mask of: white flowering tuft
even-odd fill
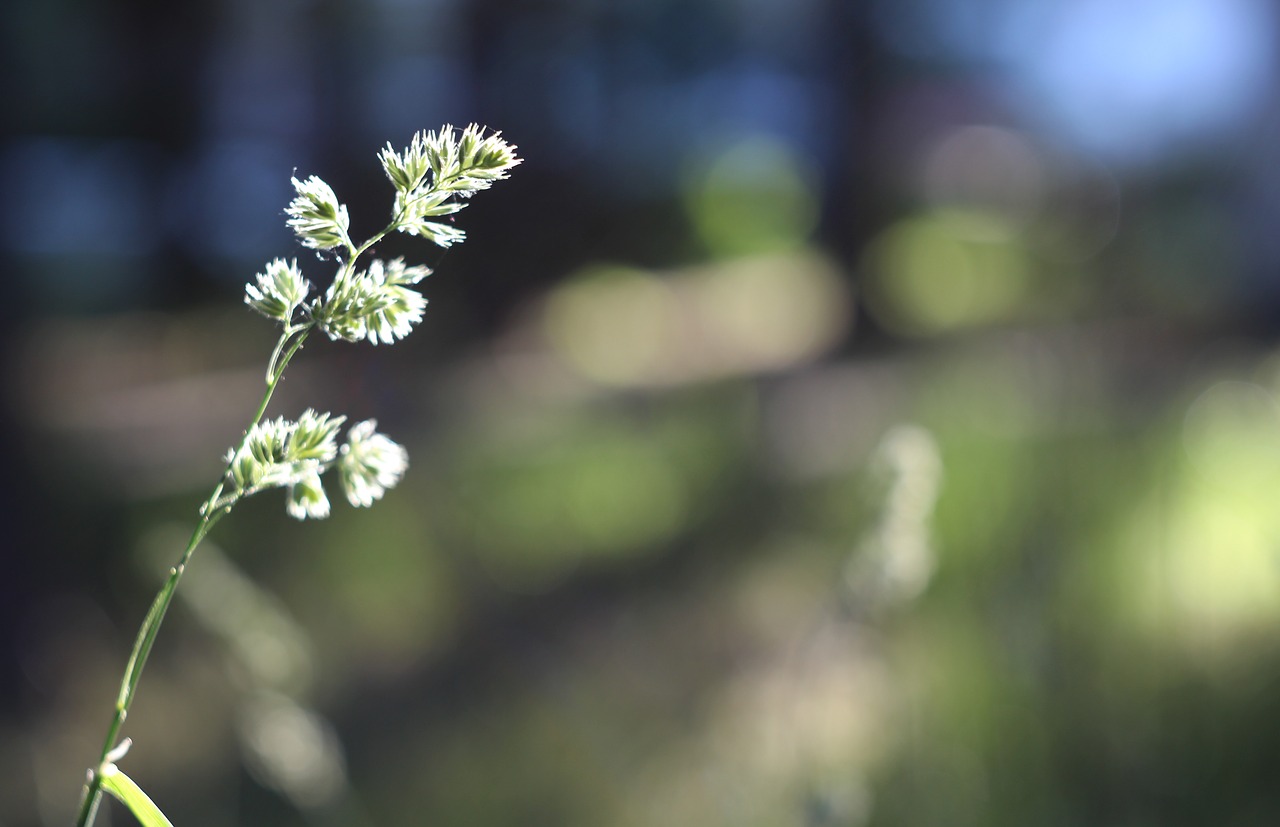
[[[312,473],[304,476],[290,486],[287,493],[286,508],[287,513],[296,519],[322,519],[328,517],[330,512],[330,503],[324,490],[318,473]]]
[[[260,422],[249,431],[237,455],[232,462],[233,478],[239,490],[246,491],[258,490],[289,484],[295,476],[295,470],[287,458],[286,447],[296,425],[281,418]]]
[[[374,259],[369,268],[367,277],[378,284],[383,300],[379,308],[369,313],[366,320],[366,337],[373,344],[380,342],[388,344],[405,337],[422,318],[428,301],[418,292],[406,286],[415,284],[430,273],[429,269],[423,266],[406,267],[402,258],[398,258],[389,262]]]
[[[298,518],[328,516],[328,503],[318,477],[338,456],[336,434],[345,419],[307,409],[296,422],[278,418],[261,422],[250,430],[238,451],[234,452],[229,461],[229,472],[239,497],[270,488],[289,487],[288,513]]]
[[[329,413],[318,413],[312,409],[307,409],[293,426],[285,448],[286,460],[293,462],[304,461],[331,462],[337,455],[336,433],[345,420],[345,416],[332,417]]]
[[[330,506],[320,476],[337,464],[340,482],[351,505],[366,507],[379,499],[399,482],[408,467],[408,454],[403,447],[376,431],[375,420],[362,421],[349,429],[346,443],[339,450],[334,436],[346,417],[335,417],[308,409],[296,422],[279,418],[262,422],[249,431],[240,448],[228,457],[229,473],[237,499],[269,488],[287,488],[286,511],[297,519],[328,517]]]
[[[515,147],[502,140],[500,132],[485,136],[483,128],[471,123],[463,132],[458,144],[459,166],[459,179],[455,182],[445,182],[455,190],[469,194],[489,188],[495,181],[507,179],[509,170],[522,162],[515,154]]]
[[[256,275],[256,284],[250,283],[246,285],[244,302],[266,317],[286,323],[290,322],[296,309],[300,306],[308,294],[310,285],[303,277],[297,266],[296,259],[289,263],[280,257],[266,265],[265,272]]]
[[[454,127],[447,125],[437,131],[418,132],[404,151],[397,153],[389,145],[378,154],[384,170],[397,189],[393,213],[393,227],[398,231],[425,238],[444,247],[463,241],[466,233],[452,225],[429,219],[454,214],[466,206],[465,199],[507,177],[509,170],[521,162],[515,153],[516,148],[502,139],[499,132],[485,135],[482,127],[472,123],[458,135]]]
[[[312,308],[312,316],[318,326],[332,338],[355,342],[366,338],[372,344],[389,344],[408,335],[414,326],[421,321],[427,301],[420,293],[408,288],[429,274],[431,270],[422,266],[406,267],[402,258],[388,262],[373,260],[368,270],[335,280],[323,300]]]
[[[379,158],[388,177],[399,192],[407,192],[416,189],[422,182],[426,174],[431,168],[427,159],[424,142],[425,132],[418,132],[413,138],[409,146],[401,153],[397,153],[389,142],[379,154]]]
[[[442,247],[448,247],[465,240],[466,235],[464,231],[450,224],[428,220],[428,216],[437,216],[455,213],[467,205],[461,202],[445,202],[452,193],[446,192],[438,192],[427,195],[417,196],[412,194],[398,193],[396,197],[395,212],[399,216],[397,229],[407,234],[424,238]]]
[[[348,500],[353,506],[362,507],[370,506],[398,483],[408,467],[408,453],[402,446],[385,436],[376,432],[376,420],[365,420],[353,426],[348,433],[347,443],[341,448],[339,463],[340,480]]]
[[[286,212],[290,217],[287,223],[295,232],[304,246],[321,250],[351,245],[348,234],[349,219],[346,207],[340,204],[332,188],[319,177],[313,175],[305,180],[291,179],[297,195],[286,208]]]

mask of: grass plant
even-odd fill
[[[287,368],[314,330],[336,340],[390,345],[407,336],[422,319],[427,301],[414,287],[431,272],[427,267],[406,265],[403,259],[360,261],[375,244],[392,233],[406,233],[445,247],[464,241],[465,233],[444,218],[462,210],[473,196],[505,177],[521,160],[501,135],[472,124],[460,130],[447,124],[438,131],[420,131],[401,152],[388,145],[377,155],[395,191],[391,222],[359,245],[350,238],[348,212],[329,185],[317,176],[292,180],[296,195],[286,209],[288,223],[303,246],[320,252],[323,261],[336,260],[336,271],[324,292],[314,295],[296,260],[274,259],[246,286],[244,301],[254,311],[280,325],[280,335],[266,363],[265,391],[238,444],[226,451],[224,470],[201,507],[190,538],[144,617],[126,665],[99,760],[88,772],[76,827],[91,827],[104,791],[123,802],[143,825],[169,825],[163,811],[117,766],[132,744],[121,734],[151,650],[191,557],[210,531],[245,498],[270,489],[284,489],[287,514],[301,520],[328,517],[331,507],[321,477],[332,469],[349,504],[368,508],[399,482],[409,465],[406,449],[378,431],[374,419],[350,425],[340,445],[338,437],[347,417],[307,409],[295,419],[263,417]]]

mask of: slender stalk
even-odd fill
[[[185,570],[197,547],[222,517],[229,513],[240,498],[238,494],[224,499],[223,492],[231,470],[230,460],[219,481],[200,509],[200,518],[177,564],[172,568],[144,618],[123,675],[112,719],[107,731],[97,766],[90,770],[77,820],[77,827],[92,827],[101,794],[102,769],[116,745],[136,693],[136,689],[160,628]],[[245,436],[261,421],[288,364],[302,346],[310,331],[311,323],[286,327],[274,349],[266,379],[267,387],[254,415],[245,430]]]
[[[308,411],[298,422],[262,425],[262,419],[288,365],[316,326],[332,337],[386,342],[403,337],[420,318],[423,299],[405,300],[401,283],[383,284],[372,278],[360,281],[355,268],[358,258],[393,231],[422,232],[444,248],[462,239],[462,234],[431,231],[414,224],[419,207],[410,208],[416,199],[439,197],[434,204],[420,207],[425,216],[456,212],[472,194],[507,176],[505,172],[521,162],[510,145],[473,124],[464,129],[460,143],[451,125],[436,133],[418,132],[411,147],[400,154],[388,148],[380,156],[387,174],[397,186],[397,206],[391,224],[357,247],[347,232],[346,208],[339,204],[331,188],[316,176],[293,182],[297,195],[285,211],[303,246],[323,251],[345,248],[346,257],[324,297],[303,305],[309,287],[295,265],[278,258],[246,288],[246,303],[267,317],[285,325],[270,355],[265,376],[266,390],[236,449],[231,452],[222,475],[199,510],[199,519],[179,560],[169,573],[143,620],[122,679],[113,714],[98,763],[89,771],[76,827],[92,827],[107,776],[116,779],[114,763],[123,756],[129,739],[117,746],[144,669],[178,585],[195,550],[212,529],[242,499],[268,487],[290,486],[289,513],[298,518],[326,516],[329,504],[317,477],[339,456],[332,439],[343,418]],[[355,456],[353,482],[344,475],[348,496],[354,505],[368,506],[398,481],[408,463],[404,448],[374,431],[372,419],[353,426],[341,454]],[[307,430],[295,457],[275,457],[285,445],[250,443],[254,433],[291,444],[305,422]],[[429,213],[453,195],[460,202]],[[426,186],[428,155],[436,177]],[[447,159],[452,172],[440,176],[441,159]],[[272,453],[269,463],[256,455]],[[113,781],[107,791],[119,792]],[[300,309],[302,321],[293,322]]]

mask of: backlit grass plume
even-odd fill
[[[354,424],[339,438],[347,417],[307,409],[295,419],[263,417],[289,363],[313,331],[319,329],[331,339],[389,345],[407,336],[423,318],[427,301],[415,287],[431,270],[399,259],[360,261],[369,248],[394,231],[420,237],[445,248],[465,240],[465,232],[439,219],[464,209],[475,194],[504,179],[519,162],[514,145],[474,124],[459,131],[450,125],[416,134],[402,152],[386,146],[377,156],[395,191],[389,224],[358,246],[350,237],[348,211],[332,188],[317,176],[291,180],[296,194],[285,210],[288,224],[304,247],[336,254],[336,266],[323,287],[315,290],[294,259],[275,258],[246,285],[244,301],[251,309],[281,326],[279,338],[267,361],[264,395],[237,445],[226,451],[224,472],[201,507],[194,531],[143,621],[124,674],[99,762],[89,771],[77,822],[78,827],[92,825],[103,790],[123,801],[144,825],[169,825],[163,813],[117,765],[132,743],[120,735],[147,659],[181,577],[196,548],[215,525],[246,497],[270,489],[285,489],[286,513],[298,519],[324,519],[332,510],[322,479],[333,468],[345,499],[353,506],[369,507],[399,482],[409,465],[406,449],[377,431],[374,419]]]

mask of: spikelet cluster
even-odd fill
[[[246,285],[244,301],[252,310],[284,326],[281,346],[315,328],[334,340],[389,345],[407,336],[422,321],[428,300],[415,288],[431,271],[423,265],[406,265],[403,259],[373,259],[363,268],[357,266],[361,255],[385,235],[396,232],[426,239],[444,248],[463,241],[466,234],[447,218],[465,208],[473,196],[503,179],[521,162],[513,144],[473,123],[460,131],[449,124],[436,131],[420,131],[401,152],[388,144],[377,156],[395,190],[391,221],[384,230],[359,246],[351,240],[349,212],[329,184],[316,176],[291,179],[296,195],[286,208],[287,223],[305,248],[336,253],[339,268],[323,292],[315,297],[296,260],[274,259]],[[400,480],[409,464],[405,449],[378,431],[372,419],[351,427],[341,448],[336,436],[346,418],[308,410],[298,420],[272,419],[256,424],[238,447],[228,453],[228,478],[237,498],[268,488],[286,488],[288,513],[301,519],[327,517],[331,507],[319,476],[335,464],[347,500],[357,506],[369,506]],[[274,356],[267,375],[268,383],[279,380]]]

